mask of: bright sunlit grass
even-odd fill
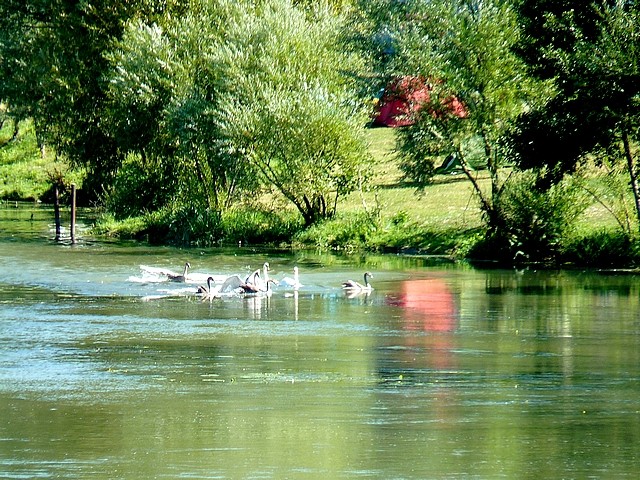
[[[19,135],[15,140],[8,142],[12,135],[13,124],[7,121],[0,132],[0,184],[0,197],[15,200],[31,199],[36,200],[40,198],[48,187],[47,181],[48,169],[53,160],[48,155],[42,158],[35,139],[35,134],[31,121],[25,121],[20,124]]]
[[[363,211],[365,204],[370,211],[378,207],[382,218],[391,218],[399,214],[404,214],[417,224],[433,230],[451,231],[451,229],[473,229],[483,226],[478,200],[468,179],[461,173],[435,176],[432,184],[420,190],[402,181],[402,173],[398,167],[400,160],[395,151],[395,130],[391,128],[373,128],[368,131],[370,142],[370,152],[373,158],[373,188],[365,193],[356,192],[347,197],[340,205],[340,211],[347,212]],[[621,219],[628,217],[635,223],[633,212],[627,207],[627,211],[620,211],[619,201],[610,194],[600,202],[592,196],[586,195],[585,199],[590,203],[578,219],[577,228],[582,234],[597,229],[613,229],[621,227],[614,215]],[[589,173],[592,190],[607,189],[596,171]],[[486,172],[479,171],[478,181],[482,188],[489,188],[489,179]],[[630,197],[630,192],[623,186],[625,196]],[[625,203],[630,204],[632,198],[627,198]],[[626,184],[626,178],[622,178],[621,183]]]
[[[368,131],[370,142],[370,152],[373,158],[372,172],[373,184],[371,190],[364,192],[355,192],[344,199],[339,208],[341,212],[351,212],[362,211],[366,208],[370,211],[379,210],[382,219],[395,217],[401,214],[417,224],[434,230],[469,229],[481,226],[480,211],[470,183],[462,174],[436,175],[433,184],[420,191],[403,180],[402,173],[399,168],[399,160],[395,150],[395,130],[391,128],[373,128]],[[480,183],[484,184],[487,179],[480,173]]]

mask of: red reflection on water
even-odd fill
[[[432,418],[439,429],[449,429],[458,422],[459,412],[455,407],[457,403],[455,384],[455,377],[458,367],[455,331],[458,325],[457,298],[444,280],[437,278],[402,281],[397,295],[388,298],[388,304],[398,307],[400,311],[397,317],[404,334],[394,339],[404,346],[391,354],[392,359],[391,363],[398,371],[407,368],[401,379],[402,383],[420,385],[423,390],[424,398],[420,399],[428,409],[425,414]]]
[[[392,301],[393,304],[403,308],[403,325],[408,330],[418,330],[438,332],[448,332],[456,330],[456,309],[454,297],[445,282],[439,279],[427,279],[413,280],[402,282],[400,292],[397,298]]]
[[[393,298],[389,300],[389,304],[402,308],[400,319],[402,329],[416,334],[408,333],[403,340],[408,352],[412,352],[417,347],[423,351],[422,355],[410,354],[411,358],[406,360],[413,364],[416,368],[424,368],[445,371],[455,368],[454,339],[452,333],[457,329],[457,310],[454,296],[445,282],[438,278],[411,280],[402,282],[399,293]]]

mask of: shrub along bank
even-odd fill
[[[593,168],[545,195],[537,194],[531,184],[532,176],[506,171],[511,186],[502,197],[510,222],[507,231],[497,236],[487,235],[478,205],[469,182],[456,171],[435,177],[431,184],[420,190],[403,180],[394,151],[394,129],[370,129],[370,148],[374,161],[371,166],[373,180],[369,189],[351,194],[340,203],[335,217],[306,228],[300,216],[279,197],[271,192],[236,206],[222,216],[192,208],[187,204],[172,210],[167,209],[118,220],[104,211],[94,228],[94,234],[166,244],[210,246],[221,244],[266,244],[290,248],[314,248],[350,251],[369,251],[442,255],[454,258],[489,262],[496,265],[566,265],[603,268],[631,268],[640,264],[640,249],[624,188],[624,176],[616,183],[616,175]],[[51,201],[50,193],[53,180],[61,176],[81,184],[81,172],[68,172],[50,151],[42,158],[29,123],[22,124],[17,138],[10,140],[10,126],[5,126],[0,133],[0,195],[1,199]],[[488,182],[487,175],[481,171],[477,173],[479,182]]]

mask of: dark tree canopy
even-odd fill
[[[100,193],[101,186],[110,176],[117,166],[118,153],[117,144],[105,127],[102,116],[103,107],[106,99],[103,79],[110,66],[104,56],[114,40],[121,37],[126,21],[136,16],[157,18],[167,8],[180,9],[180,0],[163,2],[161,9],[151,0],[124,1],[118,0],[106,0],[98,2],[79,2],[75,0],[3,0],[0,5],[0,100],[8,106],[9,113],[17,119],[33,117],[38,137],[55,147],[57,152],[66,156],[73,164],[87,167],[90,173],[84,187],[87,192]]]
[[[531,71],[542,78],[554,78],[558,94],[542,108],[528,112],[521,116],[511,142],[518,164],[523,168],[544,168],[547,172],[542,184],[547,185],[560,179],[564,173],[571,173],[584,154],[609,147],[620,140],[620,135],[640,113],[637,99],[640,92],[640,72],[637,67],[638,53],[637,49],[639,9],[635,2],[610,1],[599,3],[581,2],[524,0],[519,5],[519,13],[526,34],[516,50],[527,62]]]
[[[570,52],[579,40],[577,33],[591,39],[597,37],[599,29],[591,1],[579,2],[572,0],[521,0],[517,7],[523,28],[522,40],[517,50],[528,63],[534,72],[544,78],[553,78],[563,68],[545,54],[549,48]],[[611,4],[615,4],[617,0],[607,0]]]

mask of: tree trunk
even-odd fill
[[[45,137],[43,131],[40,127],[39,123],[34,119],[34,128],[36,140],[38,147],[40,151],[41,158],[45,158],[46,150]]]
[[[61,227],[60,214],[59,191],[59,186],[56,182],[54,189],[55,194],[54,201],[54,205],[55,227],[55,242],[59,242],[61,238]]]
[[[628,132],[625,128],[622,133],[622,137],[625,157],[627,161],[627,165],[630,177],[630,182],[633,194],[636,211],[636,215],[638,220],[638,227],[640,230],[640,188],[639,188],[635,161],[632,154],[629,139]]]
[[[10,140],[9,141],[11,142],[16,140],[18,136],[19,132],[19,121],[16,119],[14,119],[14,128],[12,136]]]
[[[304,219],[306,227],[310,226],[317,221],[317,214],[312,204],[307,196],[303,195],[304,208],[299,207]]]
[[[198,152],[194,152],[194,159],[196,174],[201,186],[203,195],[207,205],[208,209],[212,211],[219,211],[218,199],[215,190],[213,193],[210,187],[212,182],[207,181],[207,176],[203,165],[200,161]]]
[[[491,172],[491,197],[488,197],[482,190],[480,185],[467,164],[462,152],[458,150],[459,163],[465,175],[471,183],[476,194],[480,201],[480,207],[485,216],[489,235],[499,234],[503,234],[507,232],[507,224],[497,198],[500,193],[500,189],[498,183],[497,169]],[[492,163],[491,168],[496,167]]]
[[[475,192],[478,196],[481,204],[481,208],[488,216],[492,210],[491,203],[485,196],[481,189],[479,184],[466,163],[466,160],[461,150],[458,149],[457,152],[459,162],[462,169],[465,175],[471,183]]]

